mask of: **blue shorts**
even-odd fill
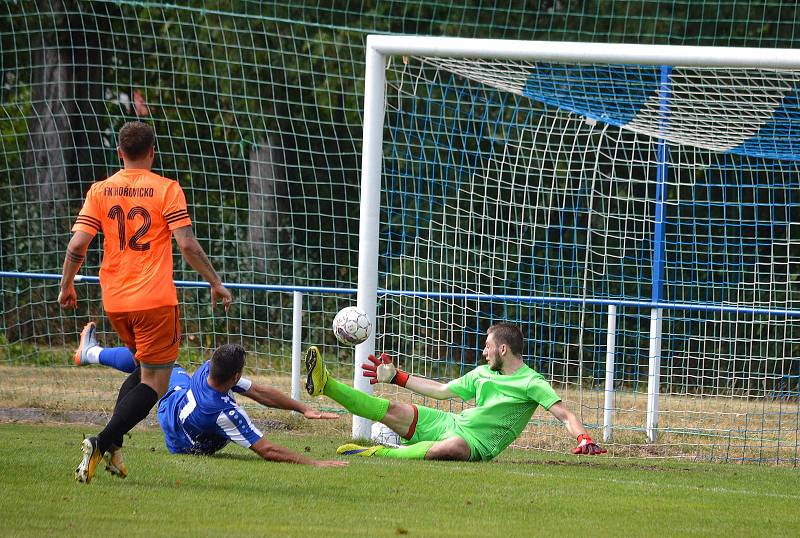
[[[203,433],[194,439],[194,445],[185,452],[186,454],[201,455],[211,455],[225,447],[229,441],[227,438],[213,433]]]
[[[172,370],[167,391],[165,395],[173,391],[176,387],[180,387],[184,389],[188,389],[190,383],[191,377],[184,368],[177,364],[176,363]]]
[[[177,388],[180,388],[185,390],[189,388],[190,384],[191,376],[185,369],[176,363],[173,367],[169,380],[168,387],[165,393],[159,400],[157,407],[158,408],[163,401]]]

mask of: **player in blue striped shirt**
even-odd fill
[[[296,411],[311,419],[336,419],[340,415],[318,411],[271,387],[257,384],[242,376],[246,351],[240,345],[226,344],[214,351],[212,358],[191,375],[178,365],[173,368],[167,392],[158,403],[158,419],[164,433],[165,443],[169,452],[179,454],[213,454],[231,441],[255,452],[268,461],[297,463],[325,467],[347,465],[346,461],[322,461],[314,460],[267,441],[244,410],[236,402],[234,393],[242,394],[265,406]],[[128,348],[100,348],[97,343],[94,323],[88,323],[81,335],[81,343],[75,354],[75,364],[101,363],[122,371],[132,372],[137,366]],[[108,472],[124,478],[128,470],[122,460],[121,447],[112,446],[105,456]],[[105,354],[105,360],[99,360],[100,354]]]

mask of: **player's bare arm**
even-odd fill
[[[549,412],[562,423],[570,434],[574,437],[587,433],[585,428],[575,414],[568,409],[562,402],[558,402],[550,407]]]
[[[440,400],[448,399],[456,397],[456,394],[449,390],[446,384],[443,384],[433,380],[417,376],[410,376],[405,387],[410,390],[418,394]]]
[[[249,447],[255,452],[264,459],[268,461],[301,464],[319,467],[341,467],[346,466],[349,462],[336,460],[322,461],[314,460],[292,451],[286,448],[268,441],[264,438],[262,438]]]
[[[227,311],[232,301],[232,295],[223,285],[221,279],[211,264],[205,252],[197,240],[190,225],[174,229],[173,236],[177,243],[183,257],[192,268],[200,274],[203,279],[211,285],[211,299],[212,305],[221,300],[224,308]]]
[[[601,448],[592,440],[584,426],[574,413],[567,408],[562,402],[558,402],[550,407],[549,412],[556,418],[563,423],[568,432],[577,439],[579,444],[572,452],[576,454],[584,454],[593,455],[606,453],[606,450]]]
[[[77,304],[77,294],[74,287],[74,279],[76,275],[83,263],[87,249],[93,238],[92,235],[82,231],[76,231],[73,235],[67,247],[66,253],[62,270],[62,275],[58,300],[59,304],[64,308],[75,308]]]
[[[253,383],[248,391],[241,393],[241,394],[265,406],[279,409],[295,411],[303,414],[305,418],[312,419],[338,419],[339,415],[335,413],[321,412],[299,401],[293,399],[277,389],[263,385]]]

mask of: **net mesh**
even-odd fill
[[[431,291],[437,298],[387,298],[384,302],[385,348],[395,348],[412,372],[447,380],[481,364],[481,335],[492,321],[512,320],[526,328],[529,363],[555,382],[567,402],[580,408],[584,421],[599,430],[603,424],[608,302],[623,305],[617,324],[614,375],[614,440],[633,453],[678,454],[712,458],[794,461],[797,451],[797,385],[800,353],[800,291],[793,282],[800,263],[797,220],[800,215],[798,164],[790,136],[800,119],[794,103],[796,73],[755,70],[672,69],[662,84],[659,68],[632,66],[562,66],[429,58],[395,58],[387,71],[386,206],[382,216],[382,266],[385,288]],[[642,434],[646,421],[651,305],[654,299],[676,305],[665,311],[660,337],[661,391],[658,441],[644,447]],[[542,447],[568,443],[559,427],[541,416],[519,444]],[[658,239],[656,185],[666,164],[663,239]],[[663,251],[663,288],[654,281],[657,250]]]
[[[468,37],[791,48],[796,43],[798,9],[783,2],[642,2],[616,6],[596,1],[496,2],[405,1],[361,2],[210,0],[176,3],[116,0],[53,0],[0,4],[0,271],[58,275],[72,222],[91,183],[117,170],[116,133],[124,121],[143,117],[157,128],[158,173],[178,179],[186,192],[195,233],[225,281],[249,285],[356,287],[359,178],[365,36],[371,33],[411,33]],[[787,310],[796,307],[797,180],[793,166],[796,73],[769,71],[710,71],[673,68],[670,80],[672,123],[658,126],[660,72],[622,66],[496,65],[445,66],[442,59],[412,59],[413,69],[394,58],[386,139],[402,142],[386,148],[381,283],[396,290],[581,298],[640,299],[650,294],[655,136],[670,139],[666,300]],[[730,438],[748,451],[724,450],[720,425],[714,432],[715,455],[750,458],[759,439],[777,439],[797,414],[797,331],[787,317],[728,312],[673,311],[665,322],[663,419],[687,428],[700,416],[713,420],[706,398],[725,403],[715,420],[730,417]],[[549,375],[590,424],[600,424],[599,387],[604,349],[604,306],[559,302],[395,297],[381,300],[377,323],[378,345],[398,352],[415,372],[443,380],[461,374],[478,362],[485,323],[505,316],[525,323],[530,364]],[[104,345],[119,343],[104,317],[96,284],[79,284],[79,310],[68,313],[57,308],[54,280],[1,278],[0,406],[111,411],[121,374],[101,368],[74,368],[69,361],[84,323],[96,319]],[[292,294],[262,289],[236,289],[236,306],[227,317],[209,307],[207,291],[181,287],[185,336],[180,361],[191,369],[221,342],[242,342],[248,349],[248,375],[288,388]],[[636,309],[620,310],[617,356],[616,442],[620,447],[640,445],[649,317]],[[337,345],[328,327],[335,311],[354,302],[352,295],[307,292],[303,299],[303,344],[320,344],[334,375],[352,380],[352,352]],[[539,413],[521,445],[562,450],[564,433]],[[665,438],[654,452],[691,452],[691,440]],[[102,255],[95,241],[82,273],[95,276]],[[176,279],[196,280],[176,254]]]

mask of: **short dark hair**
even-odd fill
[[[245,363],[245,350],[242,346],[235,344],[225,344],[216,349],[213,354],[211,359],[210,376],[213,380],[219,383],[224,383],[230,380],[233,376],[242,371]]]
[[[504,344],[508,346],[513,355],[521,356],[523,352],[523,336],[521,331],[517,325],[509,322],[498,322],[490,327],[487,331],[487,335],[494,334],[494,344],[499,345]]]
[[[155,141],[155,136],[154,129],[149,125],[140,121],[132,121],[124,124],[120,130],[119,135],[119,146],[125,158],[135,160],[146,156],[149,151],[154,147]]]

